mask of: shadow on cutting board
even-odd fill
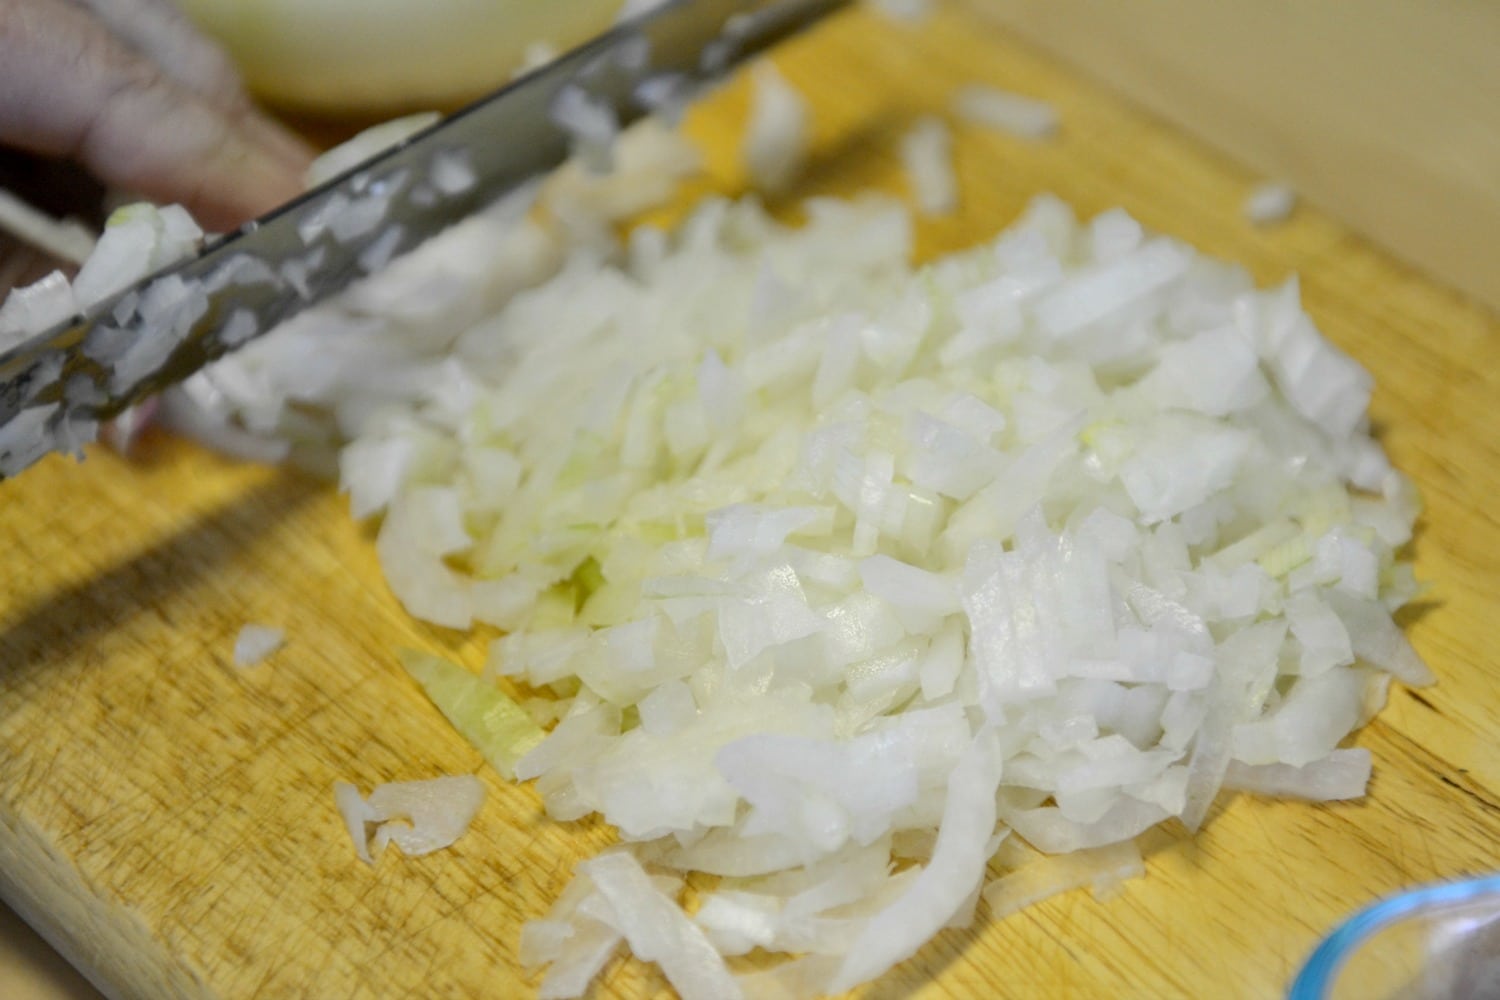
[[[8,907],[0,903],[0,995],[10,1000],[102,1000],[101,994]]]
[[[144,607],[169,608],[174,595],[200,582],[231,562],[238,551],[269,531],[280,520],[327,492],[327,485],[307,475],[282,471],[203,515],[174,534],[73,585],[51,592],[0,620],[0,683],[6,686],[27,680],[27,676],[85,655],[97,636],[114,628]]]

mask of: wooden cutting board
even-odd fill
[[[392,649],[405,643],[479,664],[486,639],[424,627],[405,616],[381,581],[368,531],[354,524],[332,488],[289,471],[240,465],[158,434],[130,464],[96,448],[82,467],[54,457],[0,491],[0,893],[110,992],[129,997],[257,997],[526,996],[535,986],[515,959],[519,928],[561,891],[575,862],[609,841],[602,824],[547,822],[532,791],[492,775],[399,670]],[[1500,322],[1410,271],[1309,208],[1275,229],[1252,229],[1239,214],[1252,178],[968,15],[947,12],[910,34],[861,12],[842,16],[777,55],[785,73],[816,101],[817,154],[797,195],[903,190],[894,143],[916,113],[941,112],[953,85],[978,79],[1054,101],[1065,125],[1057,142],[1036,144],[964,128],[955,142],[963,211],[920,226],[922,256],[975,243],[1008,223],[1034,193],[1053,190],[1086,214],[1121,204],[1147,224],[1244,263],[1265,283],[1300,271],[1309,308],[1324,330],[1377,376],[1374,416],[1394,461],[1416,478],[1428,504],[1414,552],[1432,592],[1404,621],[1441,683],[1418,694],[1397,688],[1382,716],[1357,739],[1374,753],[1375,775],[1367,801],[1323,807],[1234,796],[1195,840],[1173,826],[1143,837],[1150,873],[1104,904],[1078,892],[969,932],[948,931],[867,993],[871,996],[1275,996],[1320,936],[1352,909],[1403,885],[1500,869],[1500,688],[1488,626],[1500,608],[1500,434]],[[477,771],[490,794],[470,833],[451,849],[416,860],[389,851],[372,870],[356,861],[329,791],[334,781],[376,782]],[[696,190],[735,190],[743,183],[734,153],[748,93],[740,80],[692,117],[688,126],[709,152],[709,178]],[[243,673],[229,665],[234,635],[250,620],[285,627],[291,642],[267,664]],[[647,996],[666,989],[653,968],[620,960],[597,995]]]

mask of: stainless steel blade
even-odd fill
[[[78,317],[0,355],[0,479],[14,475],[53,449],[75,451],[101,421],[178,381],[313,304],[561,162],[568,154],[570,137],[549,114],[566,89],[611,107],[622,124],[647,112],[652,93],[701,86],[730,66],[844,5],[848,0],[679,0],[619,27],[205,248],[196,257],[163,270]],[[117,370],[118,351],[139,338],[154,338],[141,351],[149,362]],[[363,230],[356,219],[378,216],[378,222]]]

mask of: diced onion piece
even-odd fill
[[[334,788],[337,803],[361,859],[373,864],[372,853],[378,855],[388,843],[394,843],[406,856],[420,856],[450,846],[466,832],[484,799],[484,786],[472,774],[416,781],[389,783],[375,786],[368,799],[362,798],[354,786],[340,781]],[[373,839],[368,838],[366,826],[376,824]]]
[[[929,116],[919,119],[902,138],[900,148],[902,161],[917,208],[923,215],[941,215],[953,212],[957,206],[957,183],[952,160],[952,137],[946,125],[938,118]]]
[[[308,188],[317,187],[353,169],[363,163],[399,145],[417,133],[435,124],[442,117],[436,112],[419,112],[372,126],[319,156],[311,165],[306,176]]]
[[[143,202],[118,208],[110,217],[97,244],[74,280],[73,290],[80,308],[88,309],[153,272],[178,261],[195,250],[203,234],[183,208],[174,205],[159,208]]]
[[[962,119],[1028,139],[1047,139],[1055,135],[1058,128],[1058,116],[1054,107],[1047,102],[982,85],[970,85],[959,90],[953,99],[954,112]]]
[[[1418,655],[1405,635],[1394,622],[1389,611],[1377,602],[1361,599],[1335,589],[1327,593],[1327,599],[1346,627],[1356,655],[1365,661],[1389,672],[1410,686],[1425,686],[1435,683],[1436,678]]]
[[[0,428],[0,476],[10,476],[20,472],[38,460],[52,448],[52,428],[55,417],[60,408],[60,403],[48,403],[26,408]]]
[[[359,792],[356,786],[345,782],[338,782],[333,786],[336,804],[359,857],[368,864],[373,862],[369,850],[369,842],[366,830],[366,824],[374,821],[374,812]]]
[[[912,23],[919,22],[928,16],[933,6],[933,0],[871,0],[871,5],[878,11],[893,20]]]
[[[489,763],[504,777],[515,778],[515,763],[542,741],[544,733],[524,710],[491,683],[445,659],[412,650],[401,650],[401,663],[453,726],[481,752]]]
[[[750,117],[743,140],[743,156],[750,179],[757,188],[773,194],[785,191],[795,179],[808,152],[810,110],[805,100],[770,62],[763,61],[755,65],[752,75],[753,96]]]
[[[612,163],[612,149],[621,128],[615,111],[602,100],[588,93],[580,84],[569,84],[558,92],[549,112],[557,125],[571,135],[581,160],[589,167],[599,173],[608,173]]]
[[[1268,225],[1283,221],[1290,217],[1296,206],[1297,198],[1295,191],[1287,184],[1268,182],[1255,187],[1246,198],[1243,204],[1243,213],[1248,221],[1258,225]]]
[[[1001,776],[1001,760],[993,731],[982,730],[951,772],[947,789],[947,798],[933,856],[913,885],[891,906],[875,915],[852,947],[830,989],[837,993],[869,980],[914,954],[923,943],[945,926],[968,897],[979,889],[990,853],[989,842],[995,826],[995,790]]]
[[[261,662],[283,646],[286,640],[284,631],[278,628],[254,624],[247,624],[241,628],[236,638],[233,655],[234,665],[243,668],[254,666]]]
[[[550,964],[537,992],[538,1000],[572,1000],[586,995],[590,986],[625,939],[619,931],[598,921],[583,919],[575,924],[555,957],[548,960]]]
[[[614,851],[583,863],[581,870],[588,875],[611,910],[610,926],[625,936],[635,956],[657,964],[683,1000],[731,1000],[742,995],[738,985],[702,931],[674,902],[655,887],[637,860],[625,851]]]
[[[636,19],[654,11],[663,5],[668,0],[626,0],[621,5],[615,16],[615,23],[620,24]]]
[[[1249,765],[1234,761],[1230,763],[1224,781],[1226,787],[1264,795],[1320,801],[1330,801],[1360,798],[1365,794],[1372,769],[1372,756],[1365,748],[1335,749],[1327,757],[1299,766],[1284,764]]]
[[[543,67],[556,59],[559,53],[555,45],[545,40],[539,40],[528,43],[523,51],[521,61],[513,75],[518,78]]]
[[[62,272],[54,271],[33,284],[12,289],[0,307],[0,351],[5,350],[49,329],[77,314],[80,307],[70,283]]]
[[[993,917],[1000,919],[1058,894],[1086,886],[1094,887],[1096,895],[1126,879],[1144,876],[1145,870],[1141,855],[1133,840],[1126,839],[1114,844],[1053,856],[1034,855],[1018,868],[989,883],[982,893]]]

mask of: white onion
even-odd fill
[[[354,785],[338,781],[334,786],[335,803],[360,859],[368,864],[373,862],[369,849],[369,843],[366,831],[366,824],[373,821],[373,812]]]
[[[369,863],[389,844],[395,844],[406,856],[420,856],[449,846],[462,836],[484,801],[484,785],[472,774],[376,785],[367,799],[361,797],[353,785],[341,781],[334,786],[336,803],[361,859]],[[376,826],[373,838],[369,838],[366,827],[372,823]]]
[[[581,85],[569,84],[558,92],[549,111],[552,121],[571,135],[579,158],[591,169],[599,173],[609,173],[612,161],[612,152],[620,127],[615,111],[602,100],[591,95]]]
[[[469,190],[477,183],[477,177],[473,168],[469,151],[465,149],[447,150],[435,156],[431,168],[431,182],[438,192],[445,195],[456,195]]]
[[[74,316],[81,310],[67,277],[60,271],[53,271],[33,284],[12,289],[0,307],[0,352],[16,345]]]
[[[148,275],[181,259],[195,250],[204,235],[183,208],[173,205],[159,208],[143,203],[126,206],[112,214],[96,246],[74,280],[73,290],[80,308],[87,309]]]
[[[1004,845],[1011,851],[1005,853],[1023,855],[1013,871],[988,884],[983,895],[993,917],[1000,919],[1057,894],[1085,886],[1092,886],[1096,896],[1113,888],[1126,879],[1143,876],[1145,869],[1140,853],[1134,842],[1128,840],[1102,847],[1049,857],[1037,856],[1034,852],[1017,850],[1021,846],[1013,840]]]
[[[237,253],[230,256],[216,267],[205,279],[205,287],[212,293],[231,286],[248,286],[258,284],[275,284],[277,279],[275,274],[264,260],[242,253]]]
[[[174,273],[155,280],[142,297],[138,310],[143,327],[150,331],[150,335],[134,337],[115,361],[110,383],[112,391],[121,392],[158,370],[188,336],[193,326],[209,309],[208,293],[200,283],[186,281]]]
[[[82,446],[100,439],[101,426],[97,420],[72,413],[59,422],[53,433],[54,446],[60,453],[69,454],[78,461],[82,461],[84,457]]]
[[[632,96],[642,107],[664,122],[675,126],[681,119],[696,90],[696,85],[684,74],[663,72],[650,75],[637,85]]]
[[[592,920],[580,920],[576,926],[571,928],[555,957],[547,959],[548,969],[538,989],[537,1000],[561,1000],[585,996],[590,983],[596,978],[624,940],[624,936],[608,925]]]
[[[258,435],[227,422],[223,412],[215,413],[211,407],[194,401],[195,390],[203,383],[190,380],[191,384],[181,385],[159,397],[161,406],[154,413],[161,425],[219,452],[248,461],[271,464],[283,461],[291,451],[288,441]],[[123,454],[129,454],[129,435],[136,432],[139,425],[131,424],[122,431],[116,431],[119,441],[112,444]],[[122,425],[118,416],[111,424],[116,429]]]
[[[399,145],[417,133],[435,124],[441,118],[437,112],[420,112],[384,122],[366,129],[318,157],[310,166],[305,178],[308,188],[316,187]]]
[[[578,996],[623,941],[688,996],[852,987],[912,955],[937,932],[973,920],[987,862],[1003,841],[1016,867],[989,894],[1000,909],[1081,884],[1111,885],[1141,869],[1132,838],[1168,818],[1201,825],[1224,785],[1326,799],[1358,793],[1366,760],[1339,747],[1377,708],[1392,673],[1413,684],[1431,679],[1390,616],[1416,589],[1395,553],[1410,537],[1416,497],[1367,432],[1368,374],[1319,335],[1290,285],[1271,291],[1114,211],[1082,226],[1056,199],[1041,199],[999,239],[914,271],[907,214],[885,201],[813,202],[802,229],[782,227],[752,202],[706,201],[671,235],[643,226],[621,247],[612,224],[667,191],[695,162],[677,139],[637,129],[615,147],[617,175],[597,178],[574,162],[538,192],[480,217],[213,367],[202,402],[249,430],[304,445],[344,444],[339,470],[357,516],[383,515],[376,548],[393,591],[413,615],[443,626],[501,625],[488,668],[538,692],[525,706],[552,731],[514,766],[559,821],[598,814],[621,833],[622,848],[581,866],[577,889],[525,937],[525,961],[547,965],[546,996]],[[760,126],[759,172],[788,170],[806,142],[801,100],[766,68],[758,83],[781,108]],[[339,794],[357,842],[397,805],[427,809],[417,793]],[[756,948],[799,957],[779,969],[735,979],[721,957]],[[455,833],[453,795],[415,837],[376,833],[418,851]],[[690,918],[662,872],[718,877]],[[1019,842],[1049,854],[1089,853],[1062,861],[1023,857]],[[137,304],[173,317],[178,300]]]
[[[615,24],[626,22],[645,15],[664,5],[667,0],[625,0],[615,15]]]
[[[60,408],[60,404],[55,402],[23,409],[0,429],[0,476],[11,476],[25,469],[51,450],[53,442],[51,427],[54,418]]]
[[[953,109],[961,119],[1028,139],[1046,139],[1054,136],[1058,128],[1058,115],[1053,106],[1043,101],[983,85],[971,85],[960,89],[953,98]]]
[[[950,773],[945,808],[932,858],[907,891],[871,919],[854,944],[829,989],[839,993],[871,979],[912,954],[951,920],[959,906],[980,888],[988,859],[994,848],[988,844],[995,828],[995,794],[1002,768],[994,732],[982,729]]]
[[[256,624],[247,624],[241,628],[236,638],[233,654],[233,661],[236,667],[247,668],[258,664],[285,644],[285,633],[282,629]]]
[[[600,812],[653,864],[735,880],[705,902],[692,947],[843,955],[839,964],[792,965],[781,977],[814,989],[850,986],[906,957],[943,926],[967,921],[997,829],[1049,852],[1087,851],[1074,868],[1038,869],[994,893],[1016,905],[1085,881],[1117,881],[1140,870],[1130,838],[1173,815],[1197,826],[1227,781],[1314,795],[1349,793],[1336,746],[1365,718],[1381,677],[1353,657],[1423,679],[1389,619],[1380,571],[1416,509],[1403,487],[1351,499],[1336,456],[1378,450],[1345,415],[1348,398],[1283,395],[1303,370],[1282,359],[1290,338],[1306,338],[1282,291],[1260,293],[1116,212],[1083,230],[1053,203],[1039,203],[1016,232],[905,285],[906,229],[885,207],[818,205],[806,230],[780,230],[749,205],[707,204],[669,241],[645,231],[619,266],[600,266],[596,244],[459,340],[464,370],[433,366],[397,420],[388,415],[345,450],[345,475],[360,510],[387,509],[380,550],[397,595],[429,620],[461,625],[490,573],[512,582],[493,667],[539,686],[574,678],[581,688],[552,734],[518,764],[558,819]],[[792,904],[811,888],[776,881],[802,865],[810,871],[940,831],[910,874],[834,875],[816,893],[855,909],[835,918]],[[990,794],[949,794],[975,718],[996,741]],[[594,976],[615,939],[596,923],[563,968],[557,996]],[[1114,330],[1138,331],[1124,376]],[[1284,449],[1316,449],[1330,461],[1286,464]],[[681,913],[663,909],[651,922],[670,937]],[[1386,533],[1355,532],[1355,510]]]
[[[742,154],[749,177],[757,189],[773,193],[784,191],[793,182],[805,159],[808,151],[810,110],[805,99],[785,79],[771,62],[763,61],[756,64],[752,76],[752,105],[742,144]]]
[[[539,40],[528,43],[522,53],[522,57],[514,74],[514,78],[519,78],[545,66],[553,61],[558,57],[559,53],[555,45],[545,40]]]
[[[1435,678],[1393,620],[1389,611],[1377,601],[1360,599],[1335,588],[1327,592],[1327,599],[1345,624],[1353,645],[1353,651],[1361,660],[1387,671],[1408,685],[1421,686],[1433,683]]]
[[[1336,749],[1323,758],[1299,767],[1282,763],[1251,766],[1232,760],[1225,776],[1225,787],[1266,795],[1324,801],[1361,798],[1365,793],[1372,769],[1372,756],[1365,748]]]
[[[957,184],[952,161],[952,137],[946,125],[938,118],[927,116],[918,120],[902,138],[900,150],[903,163],[917,208],[923,215],[939,215],[951,213],[957,208]]]
[[[1290,217],[1296,206],[1297,197],[1295,191],[1288,185],[1272,182],[1268,182],[1253,189],[1243,202],[1243,213],[1248,221],[1258,225],[1267,225],[1283,221]]]
[[[361,270],[367,274],[373,274],[384,269],[394,256],[400,242],[404,235],[404,228],[398,224],[384,229],[378,237],[361,250],[357,262]]]
[[[633,952],[642,959],[656,962],[683,1000],[728,1000],[743,995],[719,955],[701,931],[671,899],[654,886],[639,862],[627,852],[609,852],[580,866],[607,904],[610,918],[606,922],[626,938]]]

